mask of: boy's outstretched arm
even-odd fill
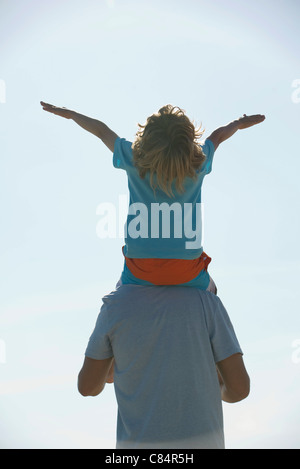
[[[258,114],[259,115],[246,116],[244,113],[243,117],[233,121],[226,125],[217,129],[208,137],[213,143],[216,150],[221,143],[229,138],[233,135],[240,129],[244,129],[260,123],[265,120],[265,116]]]
[[[86,116],[78,113],[72,110],[62,107],[57,107],[47,103],[41,101],[41,104],[44,110],[65,118],[70,119],[77,123],[81,127],[93,134],[102,140],[105,145],[113,152],[114,150],[114,144],[116,139],[118,135],[110,129],[107,125],[100,121]]]

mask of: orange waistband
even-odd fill
[[[139,259],[134,259],[124,256],[125,258],[126,264],[131,273],[137,278],[148,281],[156,285],[174,285],[188,282],[197,277],[202,270],[206,270],[212,259],[207,254],[203,252],[199,258],[190,260],[188,259],[145,259],[147,258]]]

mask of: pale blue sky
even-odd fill
[[[296,1],[263,0],[245,1],[173,0],[142,2],[136,0],[36,1],[1,0],[0,5],[0,79],[5,82],[5,96],[0,96],[1,254],[0,342],[6,353],[0,364],[0,446],[4,448],[62,448],[115,447],[116,408],[113,387],[109,385],[98,399],[83,399],[76,391],[77,373],[104,294],[113,289],[122,268],[121,239],[101,240],[96,236],[97,206],[103,202],[117,202],[119,195],[127,193],[126,174],[112,167],[111,154],[101,142],[70,122],[42,111],[39,100],[71,108],[104,121],[122,137],[133,140],[137,125],[164,104],[171,103],[185,109],[189,117],[205,127],[206,134],[244,113],[265,113],[266,121],[259,126],[240,132],[217,149],[212,172],[203,185],[203,199],[205,210],[205,250],[213,259],[210,270],[238,335],[252,381],[252,392],[248,399],[234,406],[224,405],[226,443],[228,448],[299,448],[299,422],[300,354],[292,344],[300,338],[299,299],[299,169],[300,104],[292,97],[294,80],[300,79],[299,30],[300,4]]]

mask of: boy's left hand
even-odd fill
[[[265,116],[260,114],[248,116],[245,113],[242,117],[238,119],[239,125],[239,129],[244,129],[260,123],[264,121],[265,120]]]

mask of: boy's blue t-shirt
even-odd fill
[[[201,147],[206,158],[202,166],[197,172],[197,179],[186,178],[184,182],[184,192],[180,193],[176,191],[175,185],[171,186],[175,197],[170,197],[158,188],[154,192],[150,184],[149,172],[142,180],[133,162],[132,143],[123,138],[118,137],[114,143],[113,166],[125,170],[128,176],[129,198],[129,209],[124,232],[125,240],[124,255],[130,258],[193,259],[199,258],[203,251],[202,242],[202,231],[203,227],[201,193],[202,183],[205,175],[211,173],[214,150],[213,143],[207,138]]]

